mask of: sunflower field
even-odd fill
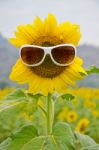
[[[55,122],[61,121],[62,122],[67,122],[71,127],[74,132],[77,132],[81,134],[90,136],[91,137],[98,143],[99,143],[99,96],[99,89],[93,88],[86,88],[82,87],[84,88],[68,89],[67,88],[67,93],[69,93],[65,98],[65,96],[58,98],[58,102],[55,105]],[[45,107],[44,104],[45,98],[44,96],[38,97],[40,96],[34,97],[34,102],[30,100],[28,103],[21,103],[19,104],[15,102],[10,102],[10,104],[6,105],[7,109],[3,108],[3,100],[4,102],[7,98],[6,102],[14,98],[12,97],[14,96],[16,100],[20,94],[20,100],[26,97],[22,97],[26,95],[24,95],[25,90],[23,88],[23,90],[12,88],[6,88],[0,90],[0,100],[1,106],[0,106],[2,113],[0,113],[0,140],[1,142],[6,139],[19,129],[25,126],[30,124],[34,124],[39,130],[42,134],[47,131],[45,129],[44,114],[40,108]]]

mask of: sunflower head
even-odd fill
[[[67,120],[69,122],[75,122],[77,119],[77,113],[74,111],[70,111],[69,113],[68,111]]]
[[[78,123],[76,128],[76,132],[77,131],[81,133],[85,133],[86,130],[89,124],[89,120],[86,118],[82,118]]]
[[[59,92],[63,89],[68,85],[74,85],[76,80],[78,79],[82,79],[81,73],[86,74],[85,70],[82,67],[82,61],[83,60],[78,57],[75,58],[74,63],[66,67],[58,66],[52,62],[51,57],[46,55],[45,59],[41,65],[34,67],[28,67],[23,64],[21,59],[19,58],[14,66],[10,75],[10,79],[17,81],[19,83],[28,83],[29,87],[29,92],[31,92],[35,94],[39,93],[39,92],[45,95],[46,95],[55,91]],[[17,31],[15,32],[15,36],[14,38],[10,38],[9,41],[14,45],[19,48],[23,45],[31,45],[48,46],[52,46],[60,44],[66,44],[64,43],[71,44],[77,46],[81,36],[80,29],[79,25],[73,24],[69,22],[64,22],[60,24],[57,21],[54,15],[50,14],[48,14],[47,18],[43,21],[38,17],[36,17],[33,23],[25,25],[21,25],[17,27]]]

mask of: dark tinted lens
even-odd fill
[[[44,50],[40,48],[32,47],[23,47],[21,50],[21,57],[24,63],[28,64],[29,65],[33,65],[34,63],[34,65],[40,62],[42,59],[44,55]]]
[[[71,46],[62,46],[54,48],[53,47],[51,54],[52,52],[52,55],[54,59],[57,63],[64,64],[68,64],[72,62],[74,60],[75,56],[75,49]]]

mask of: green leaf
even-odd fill
[[[76,97],[71,94],[67,93],[68,94],[65,94],[61,96],[62,98],[68,100],[66,101],[70,101],[74,99]]]
[[[27,102],[27,100],[28,100],[26,95],[22,90],[18,89],[16,90],[10,94],[6,96],[4,100],[2,102],[1,100],[0,107],[0,112],[4,111],[19,105],[23,103]]]
[[[27,95],[28,102],[26,110],[25,110],[28,114],[32,114],[33,112],[37,111],[38,103],[39,98],[43,95],[39,94],[34,95],[29,93]]]
[[[82,77],[85,77],[87,74],[88,73],[79,72]]]
[[[23,146],[33,138],[36,138],[34,137],[38,136],[38,134],[36,128],[32,125],[28,125],[30,126],[26,126],[24,127],[18,132],[13,135],[12,135],[11,139],[12,137],[12,141],[10,145],[8,145],[8,149],[6,150],[21,150]]]
[[[70,126],[66,123],[60,123],[60,122],[56,124],[53,130],[53,135],[56,141],[56,143],[60,143],[60,146],[63,145],[62,148],[64,145],[70,149],[71,147],[71,150],[74,149],[75,145],[74,147],[74,142],[75,140],[74,135],[72,131]],[[61,142],[62,143],[59,142],[60,140]]]
[[[99,150],[99,146],[99,145],[95,143],[95,141],[87,135],[84,135],[76,132],[75,134],[76,138],[76,143],[77,141],[76,145],[77,144],[79,149],[81,150]],[[98,149],[96,149],[97,147]],[[93,148],[94,149],[92,149],[92,148]]]
[[[88,74],[98,74],[99,72],[99,68],[98,68],[95,66],[91,66],[87,71]]]
[[[20,89],[18,89],[16,90],[10,94],[5,97],[6,100],[15,100],[22,99],[22,100],[27,98],[26,94]]]
[[[81,148],[80,150],[99,150],[99,145],[97,144],[98,145],[90,146],[89,146],[85,148]]]
[[[7,150],[7,148],[9,145],[11,141],[11,138],[8,138],[8,139],[1,143],[0,146],[0,150]]]
[[[76,138],[79,140],[82,147],[85,146],[90,146],[91,144],[94,145],[95,143],[95,141],[93,139],[86,135],[81,134],[76,132]]]
[[[64,123],[57,123],[53,129],[53,131],[52,135],[44,136],[38,136],[37,131],[32,125],[25,127],[19,132],[14,135],[11,137],[12,141],[11,140],[10,145],[8,145],[7,149],[2,149],[5,150],[75,150],[74,141],[75,139],[70,127],[69,126],[68,124]]]
[[[70,128],[67,124],[63,123],[60,123],[56,124],[53,130],[53,131],[52,135],[46,136],[40,136],[33,139],[29,142],[23,146],[22,150],[46,150],[44,149],[49,150],[74,150],[74,137],[72,132]]]
[[[10,109],[17,106],[21,104],[25,104],[25,103],[24,99],[23,101],[18,100],[14,101],[10,100],[12,101],[8,100],[10,101],[4,100],[0,105],[0,113],[3,111]]]
[[[29,98],[34,99],[38,99],[43,95],[39,94],[34,95],[30,93],[26,93],[22,90],[20,89],[18,89],[16,90],[5,97],[6,100],[11,100],[24,99],[28,99]]]
[[[17,90],[6,96],[4,100],[2,102],[1,100],[0,107],[0,112],[10,109],[17,106],[21,104],[25,104],[23,103],[27,102],[27,98],[24,92],[19,89],[17,89]]]
[[[40,94],[35,95],[23,93],[25,92],[20,89],[18,89],[16,90],[10,94],[6,96],[4,100],[1,102],[0,107],[0,111],[2,111],[8,109],[9,109],[18,105],[22,103],[27,103],[26,108],[26,112],[29,112],[29,115],[32,111],[33,113],[37,108],[37,100],[40,96]]]
[[[37,99],[37,100],[43,95],[39,94],[34,95],[30,93],[26,94],[33,99]]]
[[[65,123],[58,123],[54,126],[52,134],[47,136],[48,135],[38,136],[37,130],[35,129],[33,125],[29,125],[22,128],[21,130],[10,137],[10,141],[8,141],[8,145],[6,141],[1,144],[0,147],[4,149],[0,149],[1,150],[99,150],[99,145],[94,142],[91,138],[85,135],[83,135],[79,133],[75,133],[75,137],[69,125]]]

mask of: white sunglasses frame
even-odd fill
[[[43,63],[44,60],[47,54],[49,54],[51,58],[51,59],[54,63],[55,64],[59,66],[67,66],[71,65],[74,61],[75,57],[76,57],[77,53],[76,47],[72,44],[59,44],[59,45],[47,47],[40,46],[34,45],[22,45],[20,48],[19,54],[21,59],[24,65],[25,63],[26,66],[33,67],[38,66]],[[75,55],[73,60],[68,64],[61,64],[55,61],[51,53],[51,51],[53,48],[57,48],[62,46],[68,46],[73,47],[75,51]],[[22,47],[23,49],[25,47],[31,47],[40,48],[44,51],[44,55],[42,59],[39,63],[35,64],[32,64],[30,65],[24,62],[21,56]]]

